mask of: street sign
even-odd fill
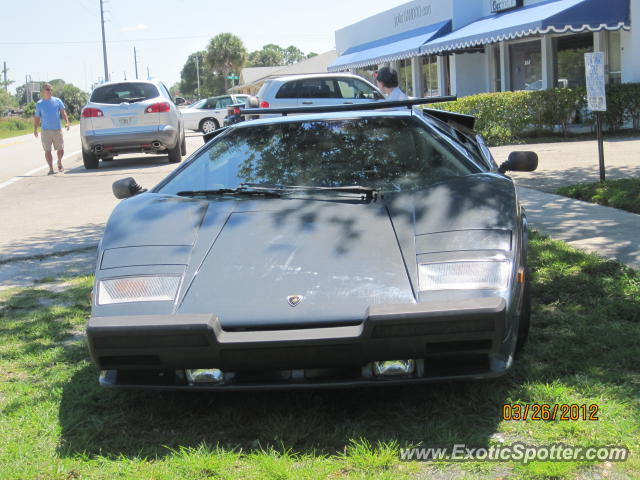
[[[603,52],[584,53],[585,63],[585,69],[587,92],[588,108],[595,112],[596,124],[596,132],[598,148],[600,179],[601,183],[605,182],[605,170],[603,140],[602,121],[602,112],[606,111],[605,73],[604,70],[604,56]]]
[[[591,111],[606,111],[605,79],[604,58],[603,52],[584,53],[585,61],[585,67],[588,107]]]
[[[239,80],[239,76],[235,75],[230,75],[226,77],[227,79],[234,80]]]

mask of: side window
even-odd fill
[[[329,79],[310,79],[300,81],[300,86],[298,92],[300,98],[341,98],[340,93],[336,87],[333,80]]]
[[[339,87],[343,98],[356,99],[376,99],[377,97],[375,90],[365,83],[359,80],[350,78],[338,80]]]
[[[203,107],[205,109],[212,109],[216,108],[217,101],[215,100],[217,99],[208,99],[206,103]]]
[[[296,98],[300,98],[299,91],[299,84],[302,82],[296,81],[290,81],[292,82],[287,82],[282,85],[276,94],[276,98],[283,99]]]
[[[217,103],[217,107],[215,108],[221,109],[225,108],[232,103],[231,97],[224,97],[220,99],[219,99]]]

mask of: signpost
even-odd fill
[[[595,112],[596,120],[596,128],[598,147],[600,178],[600,182],[605,182],[605,173],[603,144],[602,121],[602,112],[606,111],[605,77],[604,66],[604,56],[603,52],[594,52],[592,53],[585,53],[585,68],[587,92],[588,108]]]
[[[235,80],[239,80],[239,76],[236,75],[232,73],[226,77],[227,79],[232,80],[232,86],[236,85],[235,84]]]

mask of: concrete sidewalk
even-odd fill
[[[640,269],[640,216],[620,210],[580,201],[519,186],[518,191],[521,203],[525,207],[531,230],[535,230],[554,239],[564,241],[573,247],[591,253],[595,253],[603,257],[616,260],[636,269]]]

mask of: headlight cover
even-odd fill
[[[98,284],[98,305],[104,305],[133,302],[156,301],[171,301],[175,300],[180,282],[182,276],[176,275],[167,275],[163,276],[135,276],[115,278],[100,280]]]
[[[418,265],[420,291],[442,290],[449,289],[461,290],[468,289],[503,289],[507,287],[512,263],[508,261],[465,261],[463,262],[453,262],[422,264]]]

